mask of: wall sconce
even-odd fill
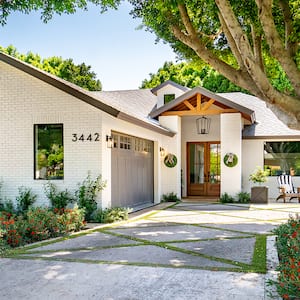
[[[107,148],[113,148],[113,140],[112,136],[106,135]]]
[[[201,118],[196,119],[196,123],[197,133],[200,134],[208,134],[210,129],[211,119],[204,116],[200,117]]]
[[[166,152],[164,148],[160,147],[160,156],[163,157],[164,157]]]

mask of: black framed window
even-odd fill
[[[165,94],[164,97],[164,104],[165,104],[175,99],[175,94]]]
[[[34,178],[37,179],[51,180],[54,179],[64,179],[64,158],[63,135],[63,124],[35,124],[34,127]]]
[[[300,176],[300,141],[284,141],[280,142],[264,142],[264,169],[268,171],[269,176],[277,176],[283,174],[289,174],[293,176]]]

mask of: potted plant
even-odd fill
[[[268,189],[266,186],[262,186],[262,183],[265,183],[267,180],[268,173],[261,168],[262,167],[257,167],[255,171],[249,176],[249,180],[258,185],[251,187],[251,203],[268,203]]]

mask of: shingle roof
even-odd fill
[[[250,109],[255,111],[256,121],[254,124],[245,127],[243,131],[243,138],[279,138],[285,137],[296,138],[300,138],[300,131],[291,129],[278,119],[274,113],[267,107],[266,103],[257,97],[242,93],[238,92],[232,93],[219,93],[219,95],[232,101],[238,104],[249,108]]]
[[[0,53],[0,60],[22,71],[59,89],[93,106],[117,118],[133,123],[137,125],[160,133],[169,136],[173,136],[174,133],[160,125],[158,122],[147,117],[153,106],[152,102],[154,97],[149,90],[144,93],[143,90],[137,90],[135,96],[130,98],[127,91],[127,97],[122,97],[118,96],[118,92],[102,92],[102,96],[96,94],[85,90],[78,86],[49,73],[39,69],[27,63],[1,52]],[[152,97],[147,105],[145,101],[141,101],[142,105],[136,106],[138,99],[146,99],[145,93]],[[108,93],[111,95],[111,100],[108,99]],[[133,110],[131,111],[128,109],[130,106]],[[150,109],[146,114],[146,110]],[[123,93],[124,96],[125,96],[126,92]]]

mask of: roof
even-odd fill
[[[205,96],[206,100],[213,99],[215,100],[214,105],[231,108],[237,110],[242,113],[243,117],[247,119],[252,123],[255,121],[255,111],[234,101],[232,101],[227,98],[220,96],[222,94],[216,94],[204,88],[200,87],[196,87],[192,89],[161,107],[152,111],[149,115],[153,118],[157,118],[160,115],[175,108],[183,109],[179,106],[187,99],[191,99],[198,94]]]
[[[170,80],[168,80],[164,82],[156,87],[152,89],[151,88],[151,92],[155,95],[157,95],[157,91],[168,85],[170,85],[179,89],[183,91],[184,92],[188,91],[190,89],[187,87],[185,87],[174,82]]]
[[[164,112],[180,106],[183,101],[191,98],[198,93],[210,99],[215,99],[214,104],[223,107],[229,107],[239,111],[246,118],[251,121],[252,125],[245,126],[243,133],[243,139],[266,138],[295,138],[300,139],[300,131],[291,129],[278,119],[274,113],[268,108],[265,102],[256,97],[238,92],[232,93],[223,93],[215,94],[201,87],[197,87],[190,90],[171,81],[167,81],[156,88],[152,89],[145,89],[118,91],[105,91],[93,92],[87,91],[78,86],[37,68],[22,61],[0,52],[0,60],[67,93],[117,118],[151,130],[167,136],[174,136],[175,133],[160,125],[156,118]],[[157,98],[155,94],[158,90],[169,84],[170,84],[186,92],[185,93],[167,104],[157,109],[156,106]]]
[[[255,112],[256,120],[252,125],[246,126],[243,131],[243,139],[268,138],[274,138],[274,139],[283,137],[288,138],[300,138],[300,131],[298,130],[291,129],[276,117],[272,110],[268,108],[266,102],[254,96],[238,92],[232,93],[219,93],[219,95],[245,107],[247,107]]]
[[[140,113],[134,114],[125,108],[129,107],[133,108],[136,103],[135,98],[129,98],[125,95],[131,94],[127,92],[121,93],[120,91],[119,98],[122,93],[122,101],[114,101],[108,101],[107,96],[108,94],[95,93],[91,92],[47,72],[39,69],[16,58],[0,52],[0,60],[26,73],[51,85],[103,111],[119,119],[121,119],[137,125],[157,132],[169,136],[174,136],[175,133],[161,126],[158,122],[147,117],[148,113],[143,116]],[[137,90],[137,94],[143,95],[139,98],[145,99],[145,95],[143,90]],[[132,111],[139,111],[141,106],[140,105]],[[106,92],[116,96],[118,92]],[[152,94],[148,89],[148,95]],[[114,97],[115,100],[119,97]],[[123,102],[123,105],[120,104]]]

